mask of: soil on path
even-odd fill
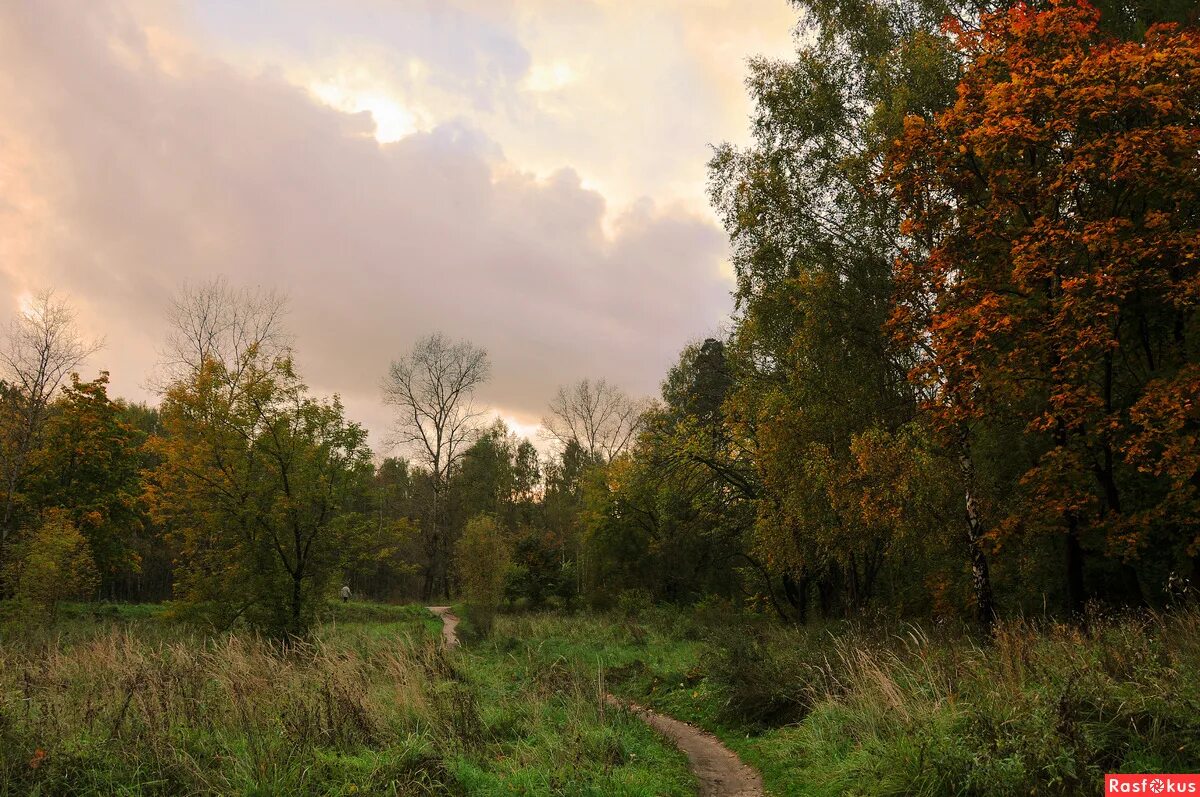
[[[700,797],[760,797],[764,794],[761,779],[755,770],[745,764],[713,735],[688,724],[633,703],[623,703],[609,694],[606,699],[612,705],[625,707],[640,718],[656,731],[670,740],[687,756],[691,770],[698,780]],[[442,619],[445,643],[449,647],[459,644],[455,630],[459,619],[450,612],[450,607],[426,607]]]
[[[689,767],[698,780],[700,797],[760,797],[764,794],[761,778],[755,770],[744,763],[714,735],[689,724],[636,704],[623,702],[609,695],[608,700],[611,704],[622,705],[640,718],[661,735],[672,741],[689,759]]]
[[[443,634],[444,642],[447,647],[454,647],[458,645],[458,640],[456,630],[459,620],[459,618],[453,614],[450,606],[428,606],[427,609],[439,617],[443,623]]]

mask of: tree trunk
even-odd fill
[[[787,600],[796,613],[796,622],[801,625],[807,624],[807,611],[809,578],[805,577],[800,578],[799,583],[788,574],[784,574],[783,579],[784,594]]]
[[[1122,511],[1119,489],[1116,483],[1114,457],[1111,446],[1106,444],[1103,450],[1104,464],[1094,470],[1101,489],[1104,500],[1103,515],[1106,519],[1111,514],[1119,515]],[[1119,597],[1136,606],[1145,606],[1145,598],[1135,569],[1127,562],[1123,561],[1119,564],[1123,594]]]
[[[975,599],[976,621],[990,634],[997,618],[988,562],[982,546],[984,531],[975,493],[975,469],[970,450],[967,430],[962,430],[959,441],[959,467],[963,483],[966,526],[966,539],[972,575],[972,586]]]
[[[292,633],[298,634],[301,628],[302,604],[302,576],[298,573],[293,575],[293,588],[291,604],[291,619]]]
[[[1080,541],[1078,519],[1075,514],[1068,512],[1067,517],[1068,526],[1066,540],[1067,598],[1067,608],[1070,613],[1077,616],[1082,614],[1087,599],[1084,581],[1084,552]]]
[[[818,579],[817,586],[819,603],[823,618],[830,619],[833,615],[835,610],[837,593],[839,586],[837,577],[838,573],[835,569],[826,567],[823,573]]]

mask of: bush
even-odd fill
[[[470,520],[456,546],[455,563],[472,626],[482,636],[489,636],[495,615],[503,598],[510,560],[509,550],[500,527],[490,515],[480,515]]]
[[[646,612],[654,607],[654,597],[649,591],[641,588],[625,589],[619,595],[617,599],[617,610],[628,619],[640,619]]]
[[[10,611],[26,615],[35,614],[53,617],[60,601],[91,598],[99,585],[99,575],[86,540],[63,510],[50,510],[45,513],[40,524],[30,537],[13,546],[10,563],[6,570],[4,581],[12,591],[15,606]]]
[[[772,727],[801,719],[808,706],[805,678],[811,668],[801,657],[802,648],[790,649],[770,644],[758,629],[746,623],[712,627],[707,634],[705,673],[710,681],[720,689],[724,697],[720,715],[721,720],[755,728]]]
[[[1164,615],[1138,614],[1089,618],[1086,631],[1070,624],[1001,623],[987,642],[948,628],[931,634],[919,627],[837,625],[823,629],[793,629],[736,624],[710,627],[700,672],[719,698],[714,718],[728,727],[759,733],[764,755],[788,757],[804,751],[785,777],[799,781],[825,780],[845,792],[860,794],[965,794],[993,797],[1028,794],[1088,795],[1097,793],[1103,772],[1197,771],[1200,757],[1200,611],[1186,610]]]

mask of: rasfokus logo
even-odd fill
[[[1105,779],[1105,796],[1138,794],[1153,795],[1192,794],[1200,796],[1200,774],[1106,774]]]

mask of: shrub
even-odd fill
[[[509,551],[501,529],[492,516],[479,515],[468,522],[462,536],[457,543],[455,560],[463,595],[469,607],[469,615],[473,629],[483,637],[490,633],[495,614],[503,598],[510,559]]]
[[[721,719],[757,728],[774,726],[794,721],[802,716],[806,707],[803,678],[809,668],[797,659],[803,648],[789,649],[769,644],[760,631],[746,623],[711,627],[706,638],[707,662],[705,669],[708,679],[720,688],[725,698],[721,710]]]
[[[617,608],[621,614],[630,619],[639,619],[650,609],[654,607],[654,599],[652,594],[647,590],[640,588],[624,589],[619,595],[617,601]]]
[[[59,603],[65,600],[91,598],[99,584],[99,575],[86,540],[64,511],[50,510],[44,514],[41,523],[29,538],[14,546],[14,553],[4,579],[11,589],[18,613],[32,613],[53,616]]]

